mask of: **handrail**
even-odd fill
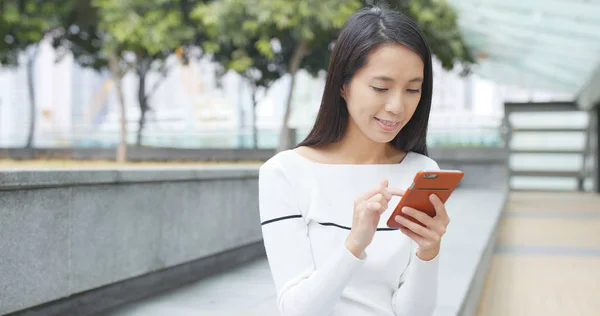
[[[585,191],[585,180],[587,176],[587,163],[590,147],[592,116],[588,114],[586,126],[582,128],[564,127],[523,128],[515,127],[511,122],[510,118],[512,113],[539,112],[582,112],[573,101],[557,102],[508,102],[504,103],[505,113],[502,123],[505,133],[505,147],[509,154],[580,154],[584,158],[580,171],[565,171],[549,170],[545,171],[535,170],[511,170],[510,166],[507,166],[509,174],[508,180],[510,185],[510,180],[512,176],[561,177],[575,177],[577,181],[577,190],[581,191]],[[584,139],[585,147],[580,150],[554,149],[512,149],[511,144],[514,134],[521,132],[533,132],[538,133],[561,132],[578,132],[584,134]]]

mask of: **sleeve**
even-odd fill
[[[433,315],[437,304],[438,290],[439,262],[440,253],[431,260],[427,261],[421,260],[416,254],[419,246],[411,239],[411,250],[409,263],[401,278],[399,287],[394,293],[392,303],[395,315],[397,316],[412,315]],[[428,170],[441,170],[436,161],[429,159],[428,166]]]
[[[277,293],[277,307],[281,316],[290,316],[294,315],[311,316],[329,315],[340,298],[343,290],[356,269],[361,266],[366,256],[357,259],[343,244],[331,251],[330,259],[319,267],[315,267],[306,223],[303,219],[290,181],[286,178],[282,168],[278,162],[271,160],[262,165],[259,172],[259,206],[262,225],[263,240],[269,264]]]
[[[395,316],[416,315],[424,316],[433,315],[437,304],[438,290],[439,260],[440,254],[431,260],[427,261],[422,260],[416,255],[417,249],[417,245],[411,239],[411,255],[409,263],[400,281],[400,285],[393,295],[392,303]]]

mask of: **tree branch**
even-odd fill
[[[150,91],[147,92],[146,97],[147,102],[153,95],[158,88],[166,78],[170,70],[170,68],[168,68],[161,72],[162,76],[156,81],[150,90]]]

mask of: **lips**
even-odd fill
[[[401,122],[397,121],[385,120],[375,117],[375,119],[380,127],[386,131],[392,131],[398,128]]]

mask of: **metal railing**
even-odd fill
[[[254,136],[251,130],[242,131],[222,130],[221,131],[187,132],[165,132],[149,131],[142,134],[142,145],[152,147],[200,149],[205,148],[254,148]],[[458,147],[495,148],[504,146],[502,133],[500,128],[434,128],[428,132],[428,145],[432,147]],[[36,137],[34,143],[35,147],[54,148],[102,148],[115,147],[120,139],[120,134],[115,131],[76,131],[71,133],[45,133]],[[258,148],[276,148],[279,140],[279,129],[262,129],[257,132]],[[0,138],[0,147],[24,147],[26,135],[22,134],[13,134]],[[296,139],[298,143],[305,138],[310,130],[300,128],[296,133]],[[135,131],[129,131],[127,137],[128,144],[135,144],[137,135]]]
[[[509,187],[513,190],[520,190],[524,188],[515,184],[520,180],[530,180],[527,190],[553,190],[548,182],[558,179],[571,179],[576,181],[575,189],[581,191],[585,190],[584,182],[588,175],[586,165],[589,149],[590,127],[589,113],[579,110],[574,102],[550,102],[540,103],[532,102],[518,103],[506,102],[505,107],[505,118],[503,124],[508,131],[505,145],[509,153]],[[522,142],[520,146],[515,146],[518,141]],[[520,120],[516,118],[520,114]]]

